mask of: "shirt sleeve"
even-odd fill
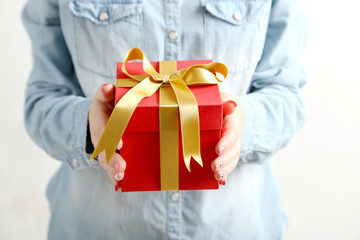
[[[246,163],[249,162],[261,163],[267,160],[278,150],[287,144],[299,128],[301,128],[305,121],[306,112],[303,99],[300,90],[307,80],[307,76],[301,64],[307,33],[307,21],[304,1],[273,0],[273,2],[263,54],[253,76],[249,90],[247,95],[238,98],[243,110],[244,118],[244,127],[242,141],[242,146],[240,156],[240,162]]]
[[[93,98],[86,98],[78,82],[74,69],[71,57],[62,33],[57,0],[39,1],[29,0],[22,12],[22,20],[25,27],[31,40],[32,46],[33,68],[28,81],[26,89],[25,112],[25,126],[28,133],[38,146],[44,149],[48,154],[54,158],[69,164],[72,168],[81,169],[89,167],[98,167],[97,161],[89,162],[90,155],[86,153],[87,116]]]

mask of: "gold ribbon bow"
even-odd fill
[[[119,101],[116,105],[109,119],[106,127],[90,159],[92,159],[105,150],[107,163],[109,163],[122,137],[126,127],[134,111],[141,100],[152,95],[161,87],[170,86],[175,94],[179,108],[184,162],[190,173],[190,161],[192,156],[202,167],[202,161],[200,151],[200,138],[199,115],[197,103],[195,97],[187,85],[204,85],[217,84],[221,82],[214,73],[220,73],[226,78],[228,71],[226,66],[220,63],[200,64],[189,67],[170,74],[161,74],[156,71],[141,50],[137,48],[133,48],[127,53],[121,69],[131,79],[119,79],[118,81],[127,81],[120,84],[123,87],[132,87]],[[145,75],[130,75],[126,69],[126,62],[133,60],[142,60]]]

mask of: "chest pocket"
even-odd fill
[[[87,70],[105,77],[114,78],[116,74],[116,63],[121,60],[129,49],[136,47],[141,48],[142,42],[142,0],[115,0],[111,1],[99,0],[101,1],[72,0],[69,4],[73,26],[73,34],[75,46],[74,45],[75,52],[73,55],[78,65]]]
[[[201,3],[205,13],[204,48],[204,54],[205,58],[217,58],[225,63],[229,68],[230,73],[238,73],[254,69],[261,56],[264,45],[271,5],[271,0],[225,0],[221,1],[217,0],[202,0]]]

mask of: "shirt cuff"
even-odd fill
[[[71,140],[73,148],[67,160],[70,166],[74,169],[83,169],[91,167],[95,168],[99,168],[99,162],[95,159],[90,160],[91,154],[87,153],[86,149],[88,121],[88,114],[93,98],[79,98],[75,104],[72,121],[73,127],[72,126]]]
[[[240,155],[240,161],[246,163],[250,161],[249,156],[250,154],[254,149],[256,138],[256,131],[257,121],[258,119],[256,115],[256,109],[248,95],[244,95],[246,96],[236,97],[242,109],[243,115],[243,128],[241,148]]]
[[[261,134],[264,135],[264,130],[262,126],[263,125],[264,117],[259,109],[259,102],[249,94],[241,97],[237,97],[238,102],[239,102],[243,112],[243,119],[244,123],[243,128],[241,149],[239,158],[239,162],[244,163],[256,163],[260,164],[273,156],[274,152],[260,147],[262,139],[260,138]]]

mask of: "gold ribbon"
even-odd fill
[[[160,182],[161,190],[168,191],[179,190],[179,150],[178,111],[178,104],[174,92],[170,86],[162,85],[159,90],[159,124],[160,146]],[[177,61],[161,61],[159,64],[159,73],[165,75],[165,80],[168,81],[170,75],[177,71]]]
[[[115,87],[132,87],[119,101],[116,105],[109,119],[106,127],[90,159],[92,159],[105,150],[107,163],[109,163],[122,137],[126,127],[134,111],[141,100],[152,95],[161,87],[160,93],[172,89],[179,107],[181,130],[184,163],[190,173],[190,163],[191,157],[202,166],[202,161],[200,151],[200,138],[199,115],[197,103],[195,98],[188,86],[217,84],[221,82],[214,73],[220,73],[226,78],[228,71],[226,66],[220,63],[200,64],[189,67],[170,74],[163,69],[160,74],[156,71],[141,50],[136,47],[128,51],[122,66],[122,71],[131,79],[118,79]],[[133,60],[142,60],[145,75],[130,75],[126,69],[126,63]],[[160,126],[159,131],[166,128]],[[161,97],[167,94],[160,94]],[[160,132],[160,136],[165,135]],[[161,121],[160,125],[165,123]]]

